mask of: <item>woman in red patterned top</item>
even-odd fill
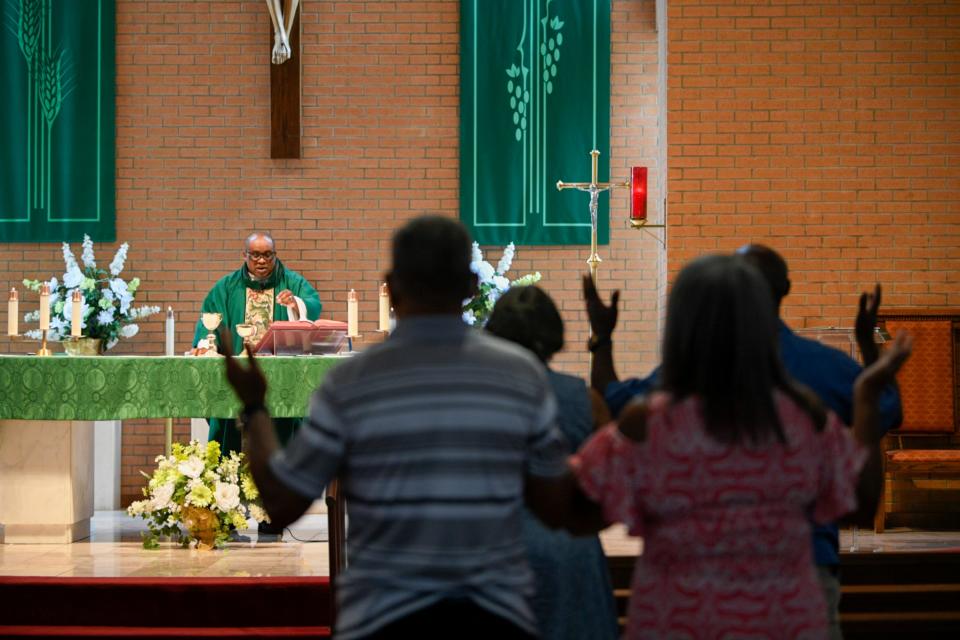
[[[866,369],[856,383],[854,427],[851,433],[810,394],[785,374],[776,347],[777,324],[767,286],[755,268],[734,256],[710,256],[694,261],[679,274],[669,299],[660,391],[624,412],[619,425],[609,425],[589,440],[571,462],[582,491],[602,508],[604,521],[625,523],[633,535],[644,536],[644,550],[634,570],[626,638],[821,638],[826,636],[825,608],[811,557],[809,513],[817,522],[830,522],[855,510],[869,521],[875,508],[881,480],[876,419],[878,393],[909,355],[910,339],[901,335],[876,364]]]

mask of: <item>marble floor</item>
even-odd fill
[[[129,517],[125,512],[97,511],[91,522],[91,538],[70,544],[0,544],[0,576],[153,577],[241,577],[268,576],[329,576],[327,541],[327,516],[322,514],[305,516],[286,530],[282,542],[259,542],[256,529],[239,532],[250,541],[228,543],[224,549],[212,551],[185,549],[168,542],[153,550],[143,550],[140,534],[147,529],[143,520]]]
[[[183,549],[170,543],[162,543],[158,550],[144,550],[140,541],[140,533],[146,529],[143,520],[130,518],[125,512],[100,511],[92,519],[92,534],[89,539],[71,544],[24,545],[0,544],[0,576],[151,577],[188,577],[329,576],[326,514],[308,514],[288,528],[281,542],[260,542],[255,529],[241,532],[249,541],[228,543],[224,549],[212,551]],[[869,530],[841,531],[841,547],[844,552],[873,552],[953,550],[960,552],[960,532],[930,532],[901,529],[878,535]],[[628,536],[624,528],[618,525],[610,528],[600,535],[607,556],[637,556],[642,550],[642,540]]]

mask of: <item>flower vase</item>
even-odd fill
[[[183,515],[183,522],[191,538],[197,540],[197,550],[209,550],[214,547],[218,521],[216,514],[211,510],[207,508],[189,507],[183,507],[182,511]]]
[[[105,352],[103,339],[85,337],[67,338],[62,339],[63,350],[70,356],[94,356],[101,355]]]

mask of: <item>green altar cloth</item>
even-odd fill
[[[60,356],[44,357],[0,355],[0,419],[41,420],[97,420],[138,418],[235,417],[242,408],[226,379],[223,359],[219,357],[159,357],[125,356],[74,357]],[[297,356],[293,357],[262,357],[257,360],[268,380],[267,406],[274,417],[301,417],[306,415],[310,395],[317,388],[327,372],[344,358],[333,356]]]

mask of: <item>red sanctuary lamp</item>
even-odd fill
[[[638,227],[645,226],[647,221],[647,181],[648,171],[647,167],[632,167],[631,172],[630,188],[631,196],[630,222],[633,227]]]

